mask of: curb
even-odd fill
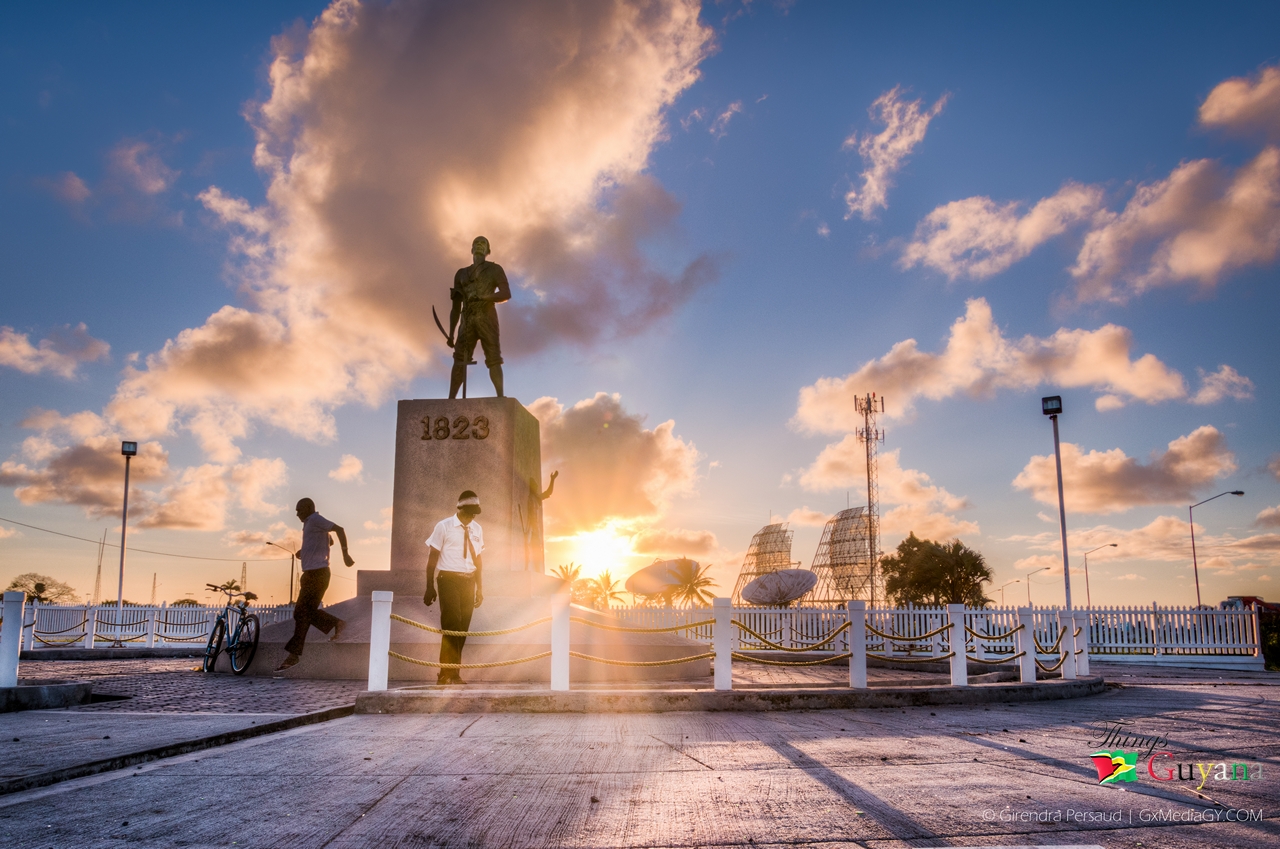
[[[28,775],[0,782],[0,796],[50,785],[144,763],[225,745],[269,734],[349,716],[354,713],[354,705],[345,705],[237,730],[167,745],[50,771]]]
[[[794,689],[723,691],[589,691],[512,693],[499,691],[456,692],[410,689],[360,693],[356,699],[355,714],[499,713],[625,713],[691,711],[770,711],[848,709],[951,705],[970,705],[1071,699],[1099,694],[1107,688],[1101,676],[1067,681],[986,685],[979,687],[887,688],[830,691]]]
[[[0,687],[0,713],[28,710],[57,709],[87,703],[91,700],[92,682],[80,681],[66,681],[34,680],[22,682],[13,687]]]
[[[55,661],[78,660],[110,660],[156,658],[202,657],[204,653],[204,645],[196,647],[176,648],[167,647],[155,648],[98,648],[94,649],[68,648],[24,650],[20,652],[20,661],[31,661],[48,660]]]

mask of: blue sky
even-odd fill
[[[721,4],[658,3],[647,17],[613,4],[551,3],[450,8],[369,5],[281,4],[63,6],[4,12],[2,311],[0,516],[78,536],[118,534],[119,475],[109,464],[121,437],[144,441],[135,545],[229,560],[225,563],[131,554],[125,595],[145,601],[153,572],[168,599],[233,575],[296,525],[288,506],[305,494],[351,532],[359,568],[386,565],[395,398],[443,396],[448,378],[431,318],[475,230],[488,234],[517,291],[502,313],[508,390],[543,417],[548,465],[564,471],[548,507],[549,560],[626,573],[658,556],[686,554],[711,563],[727,592],[751,535],[773,515],[793,522],[796,559],[809,564],[825,516],[860,498],[849,398],[872,390],[889,398],[881,488],[887,548],[908,531],[961,539],[986,554],[1000,586],[1044,565],[1032,587],[1037,604],[1062,599],[1055,503],[1043,472],[1053,444],[1038,398],[1063,395],[1074,597],[1081,598],[1080,552],[1118,541],[1089,560],[1095,604],[1194,603],[1186,506],[1225,490],[1246,490],[1196,510],[1203,597],[1212,604],[1229,594],[1269,594],[1280,560],[1275,319],[1280,193],[1271,158],[1280,139],[1280,77],[1274,8],[1152,5],[1080,8]],[[40,570],[92,591],[95,548],[1,521],[4,573]],[[283,598],[285,565],[253,562],[250,585]],[[452,50],[479,29],[498,63]],[[597,424],[611,415],[630,424],[604,444]],[[875,164],[883,202],[866,201]],[[599,487],[635,493],[600,504]]]

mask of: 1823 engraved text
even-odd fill
[[[422,418],[423,431],[422,440],[465,440],[472,439],[483,440],[490,435],[490,424],[487,416],[478,416],[472,419],[462,415],[451,419],[445,416],[431,417]]]

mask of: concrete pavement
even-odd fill
[[[1100,666],[1103,676],[1125,684],[1092,698],[1048,703],[740,714],[514,715],[357,716],[0,798],[0,846],[269,846],[273,847],[444,846],[578,847],[1095,845],[1108,847],[1279,846],[1280,742],[1274,715],[1278,675]],[[1261,778],[1218,780],[1157,782],[1141,769],[1135,783],[1100,787],[1091,758],[1109,721],[1128,721],[1129,733],[1159,737],[1175,763],[1262,764]]]

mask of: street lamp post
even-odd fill
[[[1069,612],[1072,608],[1072,601],[1071,597],[1064,495],[1058,424],[1058,416],[1063,409],[1061,396],[1042,397],[1042,413],[1050,417],[1053,429],[1059,505],[1060,511],[1060,528],[1064,574],[1065,606]]]
[[[289,604],[293,604],[294,568],[296,557],[296,552],[279,544],[267,540],[266,544],[279,548],[289,553],[291,560],[289,582]]]
[[[1197,608],[1201,608],[1201,598],[1200,587],[1198,577],[1198,563],[1195,544],[1193,512],[1194,508],[1222,496],[1227,495],[1243,496],[1245,492],[1238,490],[1220,493],[1210,498],[1193,505],[1189,506],[1189,523],[1191,531],[1191,539],[1193,555],[1193,566],[1195,578],[1197,601]]]
[[[1028,574],[1026,582],[1027,584],[1028,607],[1032,606],[1031,591],[1030,589],[1031,585],[1031,576],[1039,572],[1048,570],[1051,567],[1042,567],[1039,569],[1034,570]]]
[[[1089,583],[1089,578],[1087,566],[1087,561],[1088,555],[1101,549],[1107,547],[1118,547],[1118,544],[1105,544],[1089,551],[1084,554],[1084,568],[1086,580],[1087,606],[1091,611],[1091,595]]]
[[[1020,579],[1014,579],[1001,586],[998,590],[1001,594],[1001,606],[1004,607],[1004,588],[1012,584],[1020,582]]]
[[[123,581],[126,557],[126,539],[130,468],[131,458],[137,454],[137,441],[123,441],[121,447],[121,454],[125,457],[126,463],[124,482],[124,493],[122,515],[119,574],[118,582],[117,615],[115,626],[116,636],[113,645],[118,647],[123,645],[121,638],[121,624],[123,620]]]

